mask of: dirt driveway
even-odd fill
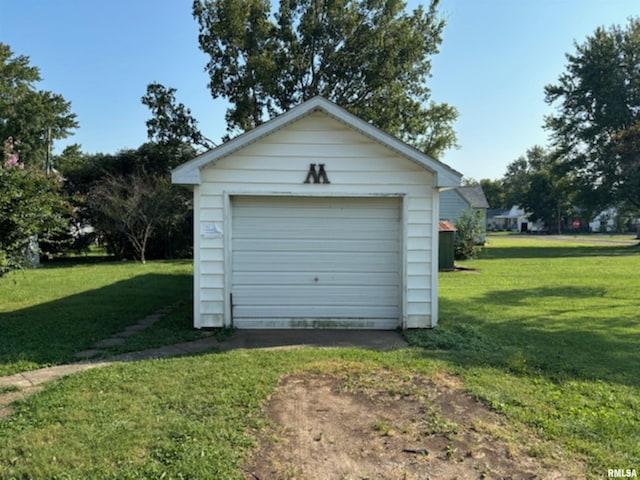
[[[431,378],[417,376],[401,379],[387,373],[364,376],[355,380],[349,377],[314,373],[305,373],[284,377],[268,403],[267,412],[273,425],[263,434],[253,456],[243,466],[246,480],[303,479],[307,480],[346,479],[559,479],[584,478],[583,466],[567,461],[557,447],[542,442],[529,433],[509,430],[501,417],[463,393],[458,378],[444,374]]]

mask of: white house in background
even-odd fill
[[[487,227],[489,231],[508,231],[524,233],[525,232],[535,232],[543,230],[543,225],[541,221],[533,222],[529,220],[528,215],[523,209],[516,205],[514,205],[509,211],[501,211],[494,215],[490,215],[487,220]]]
[[[590,231],[597,232],[610,232],[614,231],[615,227],[615,218],[617,214],[617,209],[613,207],[603,211],[594,218],[592,222],[589,222]]]
[[[460,185],[461,174],[378,129],[322,97],[316,97],[172,170],[172,182],[192,187],[194,198],[194,320],[195,328],[231,326],[238,328],[337,328],[382,329],[435,327],[437,320],[439,189]]]
[[[595,232],[615,232],[636,231],[638,234],[638,238],[640,238],[640,229],[637,228],[640,226],[640,217],[636,218],[633,218],[623,213],[621,215],[617,207],[612,207],[603,211],[594,218],[589,224],[590,231]]]

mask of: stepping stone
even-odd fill
[[[137,323],[137,325],[148,327],[152,326],[154,324],[162,318],[163,318],[163,315],[153,314],[154,315],[150,315]]]
[[[134,332],[132,333],[137,333],[142,331],[148,328],[148,326],[137,324],[129,326],[128,325],[123,333]]]
[[[137,334],[141,332],[139,330],[135,330],[135,331],[130,330],[128,331],[123,331],[116,334],[115,333],[115,337],[120,337],[124,338],[132,336]]]
[[[75,356],[76,358],[85,360],[88,359],[107,353],[102,350],[96,349],[89,349],[87,350],[81,351],[76,353]]]
[[[94,346],[98,348],[102,348],[116,346],[123,345],[125,342],[124,338],[109,338],[100,341],[95,344]]]

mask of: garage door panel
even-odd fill
[[[365,253],[369,252],[374,253],[383,253],[393,251],[396,247],[397,239],[380,239],[380,238],[357,240],[333,239],[322,239],[311,237],[304,241],[306,249],[304,253],[335,252],[339,251]],[[296,248],[300,248],[301,238],[292,236],[287,238],[275,240],[272,242],[268,239],[263,238],[256,242],[249,238],[234,239],[234,254],[244,254],[244,252],[261,251],[266,253],[279,252],[294,252]]]
[[[391,225],[393,229],[389,228],[389,223],[377,218],[374,222],[364,223],[353,220],[336,220],[325,217],[323,218],[309,218],[296,220],[295,223],[260,223],[260,219],[254,219],[254,223],[242,224],[238,225],[235,221],[233,228],[235,239],[253,239],[266,242],[288,239],[297,239],[306,240],[321,239],[332,240],[336,239],[335,235],[346,232],[351,236],[362,239],[367,238],[389,240],[396,240],[397,226]],[[327,229],[327,221],[331,221],[331,229]],[[260,225],[259,232],[256,232],[256,225]]]
[[[352,286],[363,287],[379,285],[392,287],[398,285],[398,277],[396,272],[384,273],[377,272],[376,276],[369,273],[338,272],[333,271],[312,276],[307,272],[258,272],[253,271],[249,272],[236,272],[235,277],[236,292],[239,287],[244,286],[254,288],[262,286],[276,285],[283,287],[308,284],[309,285],[315,285],[319,282],[323,284],[328,281],[331,285],[341,286]]]
[[[286,326],[315,325],[313,319],[323,319],[322,325],[344,328],[396,328],[399,316],[399,233],[400,203],[399,198],[310,198],[288,197],[238,197],[232,199],[232,283],[234,324],[240,328],[262,324]]]
[[[249,286],[237,288],[234,297],[234,302],[239,305],[252,304],[267,306],[300,306],[307,305],[325,307],[329,301],[331,306],[349,305],[362,306],[362,286],[338,286],[304,285],[291,286],[284,288],[278,285],[274,286],[260,285],[259,287]],[[385,285],[367,286],[367,293],[372,296],[366,306],[397,306],[397,294]]]
[[[278,271],[293,272],[307,272],[312,276],[317,273],[338,272],[347,272],[354,271],[353,266],[362,255],[357,253],[343,253],[319,252],[307,253],[297,252],[285,255],[271,255],[265,252],[247,252],[241,256],[234,256],[234,272],[273,272],[276,264]],[[378,254],[373,258],[367,257],[362,259],[357,271],[363,273],[385,273],[398,271],[391,264],[396,260],[397,254]]]
[[[283,219],[287,221],[292,218],[311,218],[328,215],[335,217],[335,213],[339,212],[341,218],[351,218],[357,220],[367,218],[387,218],[392,219],[397,218],[397,207],[386,198],[342,198],[328,199],[333,203],[329,205],[317,202],[317,197],[271,197],[266,204],[257,204],[253,201],[258,197],[237,197],[233,200],[237,210],[234,214],[234,218],[241,220],[245,218],[262,218],[266,215],[273,219]],[[390,199],[394,201],[398,199]]]

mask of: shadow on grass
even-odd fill
[[[65,363],[74,360],[74,353],[90,347],[99,340],[107,338],[159,309],[189,297],[191,293],[192,277],[187,275],[144,274],[99,288],[90,290],[53,301],[10,312],[0,313],[0,375],[19,368],[20,364],[29,369],[45,365]]]
[[[526,303],[530,303],[533,299],[542,303],[547,302],[552,299],[574,299],[600,297],[606,295],[606,289],[601,287],[555,286],[553,287],[542,287],[521,289],[505,290],[485,293],[480,301],[485,304],[495,304],[497,299],[500,305],[506,305],[515,306]]]
[[[574,245],[560,246],[540,245],[542,246],[512,246],[508,247],[492,246],[483,249],[480,258],[485,259],[493,259],[497,258],[501,259],[566,258],[588,257],[603,256],[608,257],[617,256],[627,256],[636,254],[640,254],[640,246],[636,245],[624,245],[620,246],[612,245],[590,245],[578,246]]]
[[[517,375],[545,376],[556,383],[571,380],[600,380],[634,386],[640,386],[640,356],[637,349],[640,344],[640,329],[637,316],[627,314],[604,320],[597,318],[597,312],[589,316],[588,307],[580,305],[579,299],[602,294],[601,289],[570,287],[560,289],[543,287],[505,292],[488,292],[480,297],[468,298],[461,301],[440,299],[440,324],[436,330],[412,331],[405,334],[412,345],[424,348],[427,356],[454,362],[463,368],[485,366],[501,369]],[[537,316],[515,315],[513,320],[487,320],[485,311],[500,305],[513,309],[533,297],[542,304],[546,301],[557,303],[559,297],[567,297],[566,307],[545,309]],[[575,320],[556,320],[559,315],[576,313]]]

